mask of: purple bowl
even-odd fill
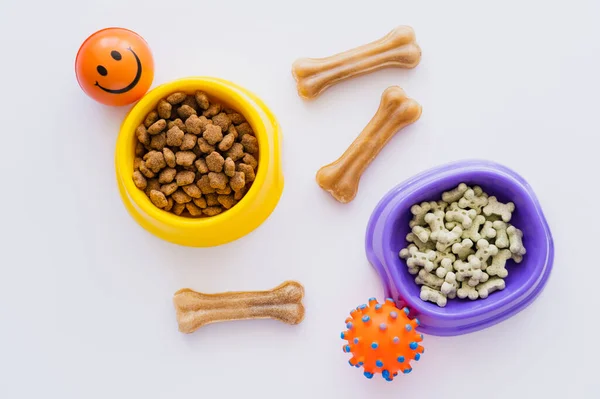
[[[368,224],[366,236],[366,251],[368,260],[377,271],[383,282],[386,296],[396,299],[398,307],[407,306],[411,311],[411,316],[417,316],[421,322],[420,329],[423,333],[440,336],[455,336],[480,330],[501,322],[525,308],[539,295],[546,283],[552,268],[554,256],[553,239],[540,205],[532,189],[524,179],[513,171],[501,165],[489,161],[467,160],[441,166],[424,172],[411,178],[397,186],[384,196],[375,209]],[[487,194],[495,196],[502,202],[513,201],[516,208],[510,223],[524,232],[523,242],[528,251],[520,265],[509,259],[507,266],[509,272],[504,290],[492,293],[488,298],[472,301],[468,299],[453,299],[443,308],[420,299],[420,288],[409,273],[405,261],[399,258],[399,251],[407,245],[405,238],[410,231],[408,222],[412,219],[411,206],[425,201],[440,200],[442,192],[453,188],[462,182],[471,185],[480,185]]]

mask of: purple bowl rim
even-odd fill
[[[388,267],[376,254],[373,245],[374,230],[380,221],[382,214],[387,211],[386,217],[393,212],[393,208],[406,197],[415,191],[431,184],[435,180],[452,177],[462,172],[487,171],[509,178],[527,194],[530,201],[537,212],[535,216],[539,221],[545,233],[546,251],[545,262],[538,277],[532,279],[538,282],[526,293],[526,297],[504,311],[469,325],[454,327],[429,326],[425,324],[420,325],[420,331],[433,335],[446,336],[460,335],[480,330],[496,324],[518,313],[534,301],[544,288],[551,273],[554,261],[554,247],[553,238],[539,201],[532,188],[522,176],[505,166],[492,161],[475,159],[469,159],[443,164],[426,170],[405,180],[386,193],[374,208],[366,229],[365,246],[367,258],[382,280],[386,296],[405,302],[402,306],[407,305],[416,315],[425,314],[430,317],[441,320],[456,319],[468,319],[479,315],[486,310],[465,312],[462,316],[445,314],[441,311],[432,311],[426,302],[411,300],[415,297],[402,292],[401,287],[395,287],[390,281],[397,277],[398,271]],[[509,306],[512,301],[508,301],[505,306]]]

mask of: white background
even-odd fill
[[[598,319],[599,227],[600,4],[596,1],[458,1],[418,2],[248,1],[62,0],[29,2],[2,0],[0,6],[1,213],[0,228],[0,398],[237,398],[462,398],[473,395],[484,398],[600,397]],[[523,175],[536,191],[554,234],[556,249],[555,267],[544,293],[524,312],[487,330],[452,338],[425,337],[426,352],[411,374],[388,384],[378,376],[370,381],[348,365],[339,336],[349,309],[383,293],[376,274],[365,259],[363,242],[366,223],[375,204],[390,188],[417,173],[446,162],[475,157],[499,161]],[[276,113],[284,132],[283,160],[286,184],[283,196],[273,215],[254,233],[228,245],[211,249],[184,248],[161,241],[140,228],[126,212],[118,194],[114,176],[113,157],[118,128],[128,108],[107,108],[86,97],[76,83],[73,64],[79,44],[92,32],[108,26],[123,26],[139,32],[150,44],[156,60],[155,85],[188,75],[211,75],[229,79],[257,93]],[[306,318],[298,327],[271,321],[245,321],[207,326],[190,335],[178,333],[171,299],[174,291],[186,287],[205,292],[268,289],[287,279],[299,280],[306,287]],[[298,56],[323,57],[377,39],[402,23],[413,27],[423,51],[422,63],[414,70],[387,70],[335,86],[311,103],[298,98],[290,67]],[[423,105],[422,119],[396,136],[363,176],[357,198],[347,206],[337,203],[314,183],[317,168],[337,158],[374,114],[384,88],[397,84]]]

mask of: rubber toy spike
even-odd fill
[[[423,336],[416,330],[420,321],[408,317],[409,312],[408,308],[398,309],[392,299],[388,298],[385,302],[380,304],[375,298],[370,298],[367,304],[361,305],[350,312],[350,316],[346,320],[347,330],[341,333],[341,338],[347,342],[343,346],[343,351],[352,355],[349,364],[354,367],[363,369],[363,375],[370,380],[375,374],[380,373],[385,380],[391,381],[400,373],[407,374],[412,371],[411,361],[418,361],[424,351],[424,347],[418,344],[423,340]]]

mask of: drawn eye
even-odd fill
[[[98,65],[97,68],[96,67],[98,73],[102,76],[106,76],[108,73],[107,69],[103,66],[102,65]]]
[[[122,59],[122,56],[118,51],[114,50],[112,51],[111,52],[111,56],[114,60],[119,61]]]

